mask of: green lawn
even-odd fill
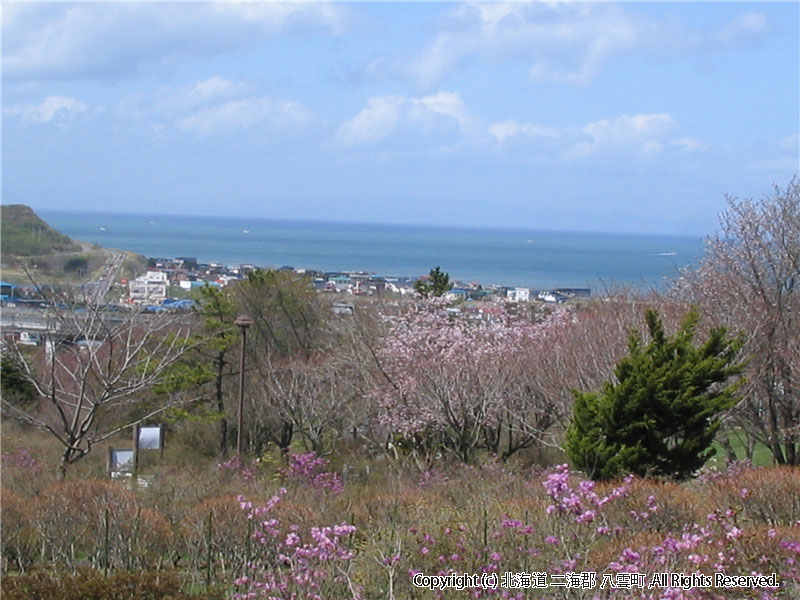
[[[772,454],[766,446],[758,442],[754,449],[753,458],[752,462],[754,466],[771,466],[773,463]],[[739,460],[744,460],[746,457],[746,453],[744,441],[744,434],[738,431],[729,433],[730,441]],[[720,468],[724,467],[727,461],[727,453],[719,443],[715,441],[713,447],[715,451],[715,455],[710,459],[708,465]]]

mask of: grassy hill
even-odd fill
[[[0,214],[1,230],[0,249],[4,262],[17,257],[45,256],[60,253],[79,252],[82,247],[67,236],[60,233],[52,228],[39,218],[31,208],[25,205],[2,205]]]
[[[2,261],[0,279],[14,283],[30,283],[33,277],[38,283],[72,284],[85,282],[96,278],[112,256],[122,253],[126,256],[118,276],[132,279],[146,268],[146,258],[131,252],[104,248],[95,244],[75,241],[52,228],[37,216],[30,207],[23,205],[0,205],[1,235],[0,257]]]

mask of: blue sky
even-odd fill
[[[46,3],[3,2],[2,201],[49,209],[217,215],[375,222],[667,233],[712,234],[726,194],[756,198],[800,171],[800,3],[791,2],[458,3],[454,2],[224,3]]]

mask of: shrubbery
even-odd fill
[[[203,595],[188,594],[182,591],[183,584],[178,574],[174,572],[158,571],[119,572],[105,578],[101,572],[90,570],[82,570],[77,575],[55,574],[39,571],[26,575],[19,575],[2,578],[2,596],[7,600],[195,600],[221,600],[226,596],[222,591]]]
[[[479,466],[454,465],[421,474],[415,470],[375,469],[347,484],[322,458],[306,454],[287,456],[285,462],[268,460],[193,471],[190,477],[151,478],[146,488],[131,489],[129,482],[69,481],[46,487],[36,498],[3,492],[3,555],[8,568],[23,564],[29,573],[5,576],[2,597],[59,600],[106,598],[184,598],[182,590],[224,589],[226,597],[251,598],[268,589],[274,599],[333,598],[465,598],[465,591],[421,591],[412,584],[414,574],[437,575],[472,573],[497,576],[498,589],[471,588],[469,597],[551,598],[561,590],[559,597],[661,599],[795,598],[800,591],[797,563],[800,558],[800,480],[796,469],[739,467],[680,483],[630,477],[609,483],[593,483],[563,465],[540,473],[491,461]],[[779,575],[779,589],[661,589],[612,587],[633,571],[647,575],[666,572]],[[518,589],[500,586],[504,573],[547,573],[548,583],[574,577],[575,588]],[[110,576],[105,580],[103,516],[107,508],[112,517],[109,540]],[[595,587],[581,589],[580,581],[588,582],[594,572]],[[49,571],[29,571],[34,564]]]
[[[184,598],[184,591],[224,590],[226,597],[283,599],[523,597],[703,599],[800,597],[800,478],[797,468],[761,468],[732,464],[726,473],[703,471],[723,412],[745,436],[748,459],[757,441],[770,449],[776,463],[799,463],[796,390],[800,354],[797,342],[798,184],[795,180],[774,206],[732,203],[727,238],[714,241],[699,271],[685,273],[672,298],[620,296],[553,311],[542,306],[452,306],[437,297],[334,316],[306,278],[284,272],[260,272],[201,300],[199,313],[181,319],[132,316],[110,334],[103,319],[86,319],[83,307],[63,310],[93,343],[33,348],[6,340],[16,359],[4,364],[3,410],[23,424],[20,444],[8,443],[8,419],[4,430],[2,517],[3,593],[9,598]],[[169,408],[169,443],[164,463],[142,460],[138,479],[108,481],[97,450],[127,427]],[[777,576],[776,588],[646,587],[656,572]],[[233,318],[242,311],[254,320],[247,339],[248,399],[240,431],[245,457],[230,458],[239,336]],[[488,588],[472,581],[468,590],[421,590],[413,586],[413,576],[471,573],[500,585]],[[543,472],[548,452],[559,457],[570,417],[566,446],[579,474],[562,465]],[[61,454],[60,482],[54,483],[38,456]],[[736,408],[729,379],[744,370],[746,376]],[[48,451],[30,428],[30,424],[52,434]],[[631,336],[626,358],[624,339],[645,323],[650,337]],[[700,305],[702,321],[694,312],[680,325],[691,301]],[[746,334],[743,343],[715,325]],[[695,326],[707,343],[694,345]]]

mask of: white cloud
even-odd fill
[[[127,118],[145,120],[150,122],[146,129],[162,135],[174,130],[205,135],[245,130],[261,125],[278,129],[295,129],[303,127],[313,120],[313,113],[298,102],[274,98],[258,92],[252,85],[214,76],[188,85],[160,88],[148,93],[132,95],[121,100],[117,107],[120,115]]]
[[[393,96],[384,96],[368,98],[366,105],[356,116],[342,124],[338,131],[338,139],[348,146],[372,145],[395,135],[426,135],[431,137],[435,143],[444,143],[454,137],[467,136],[477,131],[477,122],[468,112],[458,93],[440,92],[436,94],[419,97]]]
[[[647,140],[641,144],[641,152],[642,156],[646,157],[650,157],[655,156],[661,153],[664,149],[664,145],[662,142],[655,140]]]
[[[499,144],[503,144],[506,140],[514,137],[520,135],[521,131],[520,125],[514,120],[509,120],[509,121],[490,124],[488,128],[491,135],[495,137]]]
[[[491,124],[488,129],[490,134],[501,144],[507,140],[518,136],[547,138],[556,139],[562,136],[564,133],[555,128],[532,124],[521,124],[514,120]]]
[[[302,2],[141,3],[100,2],[90,3],[5,3],[3,17],[3,77],[13,80],[49,79],[116,79],[134,75],[147,66],[166,65],[193,58],[211,56],[254,45],[268,36],[288,31],[307,28],[321,29],[334,34],[343,30],[347,10],[337,4]]]
[[[588,124],[583,128],[583,132],[590,135],[596,145],[608,145],[634,143],[645,143],[659,137],[676,128],[676,122],[672,116],[664,113],[652,114],[623,115],[612,120],[604,119]]]
[[[707,150],[707,146],[697,139],[688,137],[678,138],[670,140],[670,143],[674,146],[678,147],[690,152],[701,151]]]
[[[515,143],[520,144],[533,154],[555,160],[575,160],[600,157],[635,156],[646,158],[658,155],[666,151],[669,146],[688,150],[700,150],[703,146],[699,141],[685,137],[672,137],[680,128],[674,117],[665,113],[624,115],[613,118],[598,120],[587,124],[557,128],[530,123],[519,123],[514,120],[490,124],[488,130],[499,146]]]
[[[438,148],[477,147],[494,140],[496,148],[517,152],[549,161],[567,162],[585,159],[651,158],[667,152],[691,152],[706,149],[699,140],[681,134],[681,128],[673,116],[667,113],[643,113],[596,120],[587,124],[556,127],[543,124],[520,122],[514,119],[487,124],[469,112],[458,93],[440,92],[432,95],[416,97],[394,95],[369,98],[363,109],[339,127],[337,134],[339,141],[347,146],[379,146],[384,149],[400,144],[430,151]]]
[[[788,149],[797,151],[800,146],[800,135],[794,134],[784,138],[779,141],[779,147],[784,149]]]
[[[577,143],[562,154],[563,158],[578,159],[593,156],[618,156],[624,154],[631,154],[643,157],[651,157],[661,153],[671,133],[678,129],[675,119],[668,113],[625,115],[612,119],[602,119],[586,125],[580,130],[589,139]]]
[[[312,2],[298,1],[267,2],[259,0],[231,0],[213,3],[213,9],[221,18],[235,21],[242,20],[248,21],[256,24],[265,31],[272,33],[277,33],[286,30],[307,27],[322,28],[336,34],[342,33],[346,27],[347,15],[340,5],[334,3],[321,1]]]
[[[761,152],[766,156],[750,164],[749,168],[754,171],[760,171],[772,173],[784,173],[790,176],[800,174],[800,135],[796,134],[792,134],[779,140],[768,148]]]
[[[499,149],[505,148],[552,161],[572,161],[591,158],[651,158],[669,151],[686,152],[703,150],[706,146],[694,138],[679,135],[681,128],[673,116],[667,113],[623,115],[591,122],[586,124],[557,127],[534,123],[524,123],[513,119],[487,124],[469,112],[458,93],[440,92],[429,96],[411,97],[394,95],[370,98],[363,109],[339,127],[338,138],[346,146],[380,146],[384,149],[392,143],[402,142],[427,149],[452,147],[456,144],[477,146],[493,140]]]
[[[769,26],[766,16],[762,13],[757,13],[751,12],[740,15],[724,26],[714,37],[720,46],[739,45],[752,39],[761,37],[769,31]]]
[[[527,65],[530,77],[535,81],[555,82],[582,86],[594,79],[612,58],[637,53],[656,53],[660,56],[690,51],[714,51],[742,44],[763,36],[769,29],[766,17],[760,13],[746,13],[715,29],[702,32],[692,31],[671,20],[656,20],[626,7],[604,3],[515,2],[503,4],[469,3],[453,10],[449,19],[418,56],[406,66],[406,72],[423,87],[437,86],[451,71],[475,60],[502,61],[517,61]]]
[[[177,115],[185,115],[213,103],[254,94],[254,87],[241,82],[237,82],[217,76],[215,76],[190,84],[160,87],[148,92],[137,93],[122,98],[117,105],[119,113],[123,116],[133,118],[173,118]]]
[[[76,98],[58,95],[46,97],[40,104],[26,104],[10,106],[3,111],[7,114],[20,116],[25,121],[36,123],[47,123],[56,119],[72,118],[79,114],[88,111],[88,105]]]
[[[310,118],[310,113],[297,103],[293,102],[278,102],[266,97],[252,97],[241,99],[231,100],[201,109],[191,115],[177,120],[176,127],[180,130],[205,135],[249,129],[259,124],[265,123],[272,127],[285,128],[293,128],[304,125]]]
[[[230,80],[216,76],[212,77],[195,83],[192,89],[191,93],[202,99],[211,99],[225,96],[245,88],[240,84],[236,84]]]
[[[755,162],[750,165],[750,169],[755,171],[778,172],[785,172],[791,175],[796,175],[800,169],[800,159],[796,156],[785,156],[763,159]]]
[[[338,137],[347,145],[373,144],[391,135],[395,129],[401,118],[404,104],[408,101],[405,97],[391,96],[368,98],[366,107],[359,112],[354,118],[344,123],[339,129]]]

